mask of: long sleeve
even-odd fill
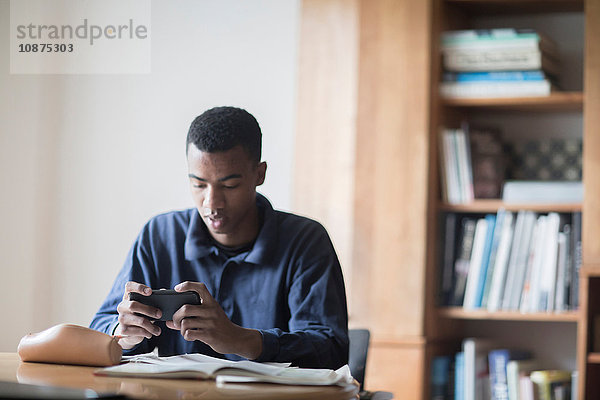
[[[145,246],[146,230],[143,230],[135,241],[130,250],[123,266],[116,278],[108,295],[98,310],[90,324],[90,328],[112,335],[118,323],[118,319],[117,306],[123,299],[125,284],[129,281],[133,281],[151,285],[154,268]],[[146,339],[133,349],[123,351],[126,353],[141,353],[151,351],[153,347],[152,340]]]
[[[260,330],[263,336],[263,351],[258,361],[274,361],[289,362],[302,367],[329,368],[336,369],[348,362],[347,310],[344,285],[340,266],[335,254],[332,250],[329,254],[309,264],[300,263],[296,268],[291,284],[288,297],[288,304],[290,312],[289,333],[279,329],[268,329]]]

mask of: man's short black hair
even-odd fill
[[[186,146],[186,154],[189,147],[190,143],[194,145],[201,151],[210,153],[230,150],[237,145],[241,145],[244,150],[247,151],[253,161],[260,162],[261,156],[261,149],[262,135],[259,124],[256,120],[250,113],[243,109],[229,106],[210,108],[193,120],[188,132]]]

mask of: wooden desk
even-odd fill
[[[295,386],[268,384],[235,384],[217,385],[214,381],[163,379],[150,379],[128,378],[102,377],[93,375],[94,367],[89,367],[21,362],[16,353],[0,353],[0,381],[8,381],[39,385],[87,389],[91,389],[99,393],[106,392],[123,394],[132,398],[175,399],[231,399],[235,398],[254,399],[329,399],[338,400],[357,399],[358,387],[354,385],[321,387],[317,386]]]

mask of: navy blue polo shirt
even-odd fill
[[[203,282],[232,322],[243,327],[260,330],[263,338],[263,350],[257,361],[291,362],[301,367],[338,368],[348,362],[347,310],[344,284],[339,262],[330,239],[324,227],[311,219],[275,210],[266,198],[257,193],[257,204],[263,223],[255,242],[249,250],[230,257],[214,243],[196,209],[171,212],[156,216],[145,225],[129,252],[123,267],[117,277],[110,292],[91,323],[90,328],[112,334],[117,324],[117,306],[123,298],[125,283],[131,281],[143,283],[154,289],[171,288],[184,281]],[[219,355],[201,341],[188,342],[182,337],[179,331],[167,328],[163,322],[157,321],[162,331],[160,336],[147,339],[126,354],[150,352],[156,347],[162,356],[190,353],[199,353],[236,360],[241,358],[234,354]]]

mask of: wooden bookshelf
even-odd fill
[[[443,99],[442,101],[444,106],[472,109],[481,109],[511,111],[530,112],[579,111],[583,109],[583,92],[553,92],[550,96],[538,97],[498,98],[453,99]]]
[[[436,148],[430,152],[430,185],[437,185],[430,198],[429,228],[431,232],[428,243],[430,256],[427,267],[432,277],[439,271],[440,243],[444,228],[441,224],[440,213],[473,214],[494,214],[501,208],[514,212],[525,210],[540,213],[567,213],[582,212],[584,222],[590,228],[590,212],[600,207],[597,201],[590,207],[590,192],[585,182],[584,202],[578,203],[530,203],[524,204],[506,203],[499,199],[478,199],[466,204],[451,204],[441,201],[438,158],[439,131],[441,127],[456,128],[463,121],[485,122],[495,126],[512,128],[525,126],[523,134],[530,134],[534,137],[551,137],[544,128],[550,124],[546,121],[571,121],[576,118],[583,121],[591,115],[600,114],[589,110],[600,109],[600,99],[596,94],[590,102],[589,80],[584,85],[569,87],[567,91],[554,91],[549,96],[508,98],[474,98],[454,99],[442,98],[437,90],[442,74],[442,61],[438,44],[435,40],[445,30],[496,27],[487,25],[499,14],[502,23],[531,16],[547,23],[548,16],[540,13],[556,13],[552,18],[571,18],[571,13],[576,12],[586,16],[586,35],[588,46],[584,51],[586,60],[592,46],[598,52],[597,40],[590,41],[588,12],[594,15],[594,21],[598,21],[598,5],[591,6],[591,1],[567,0],[546,1],[542,0],[519,1],[503,0],[440,0],[433,12],[432,60],[436,63],[431,69],[432,118],[429,142]],[[502,311],[490,312],[482,309],[466,310],[461,307],[438,307],[436,301],[440,282],[428,286],[434,293],[430,295],[429,318],[428,340],[439,341],[476,335],[490,335],[491,339],[503,339],[493,336],[496,328],[502,333],[508,326],[515,330],[515,337],[519,336],[520,329],[527,332],[554,328],[570,332],[569,340],[576,342],[576,347],[558,340],[556,344],[573,348],[563,365],[571,366],[578,361],[590,359],[587,353],[582,355],[580,330],[588,324],[588,315],[580,310],[564,312],[542,313],[526,313]],[[592,170],[599,175],[598,160],[598,150],[590,150],[590,141],[597,143],[598,132],[590,137],[592,129],[598,131],[588,121],[582,130],[570,131],[574,137],[584,137],[584,176]],[[585,364],[583,368],[579,367],[581,390],[580,400],[587,398],[592,399],[585,383],[587,369]],[[596,197],[600,196],[600,185],[595,184],[592,190]],[[591,169],[586,169],[585,161],[597,160]],[[564,31],[556,28],[553,38],[559,38]],[[586,64],[585,73],[589,79],[590,64]],[[595,88],[600,87],[598,78],[594,78]],[[579,335],[573,337],[574,327]],[[428,362],[436,353],[432,352]],[[538,353],[546,350],[537,348]],[[535,346],[534,339],[529,342]]]
[[[461,307],[445,307],[438,310],[439,317],[458,319],[471,320],[487,320],[510,321],[526,321],[549,322],[577,322],[579,319],[579,312],[573,311],[558,313],[525,313],[506,311],[489,312],[485,310],[466,310]]]
[[[561,213],[578,212],[582,211],[582,203],[576,203],[555,204],[539,203],[506,203],[498,199],[479,199],[470,203],[462,204],[450,204],[442,202],[438,206],[440,210],[449,212],[472,213],[495,213],[498,209],[503,208],[509,211],[527,210],[544,213],[547,212],[557,212]]]
[[[587,357],[587,362],[590,364],[600,364],[600,353],[589,353]]]
[[[597,384],[600,377],[600,353],[596,351],[594,340],[597,335],[594,331],[594,320],[600,313],[600,263],[585,265],[580,272],[580,310],[582,318],[581,322],[578,327],[578,354],[579,360],[578,371],[584,371],[584,382],[580,382],[580,391],[584,391],[586,399],[596,399],[600,394],[600,389]]]
[[[416,1],[370,0],[303,0],[302,11],[297,124],[298,140],[294,186],[295,208],[322,221],[330,232],[345,269],[350,307],[350,326],[370,328],[373,337],[366,374],[367,389],[392,391],[397,399],[428,400],[431,358],[454,350],[437,344],[469,336],[472,328],[515,327],[515,336],[531,328],[569,330],[577,326],[576,353],[581,400],[600,398],[592,385],[600,380],[600,368],[589,346],[589,315],[581,311],[559,314],[479,313],[437,306],[438,247],[440,243],[440,212],[492,213],[501,207],[511,211],[526,210],[541,212],[583,212],[582,238],[584,266],[596,265],[600,271],[600,200],[600,77],[600,2],[596,0],[434,0]],[[565,120],[583,115],[583,178],[585,190],[583,204],[505,204],[498,200],[478,200],[468,205],[450,205],[440,202],[438,152],[439,127],[450,122],[457,124],[471,116],[506,118],[543,118]],[[438,85],[442,75],[439,36],[444,29],[470,29],[480,16],[495,18],[496,14],[528,23],[534,18],[563,18],[573,11],[584,17],[585,38],[565,45],[585,43],[581,58],[584,83],[546,97],[495,99],[440,99]],[[567,32],[559,20],[558,32]],[[336,176],[333,188],[329,176]],[[559,339],[555,346],[566,347]],[[322,171],[334,171],[325,176]]]

